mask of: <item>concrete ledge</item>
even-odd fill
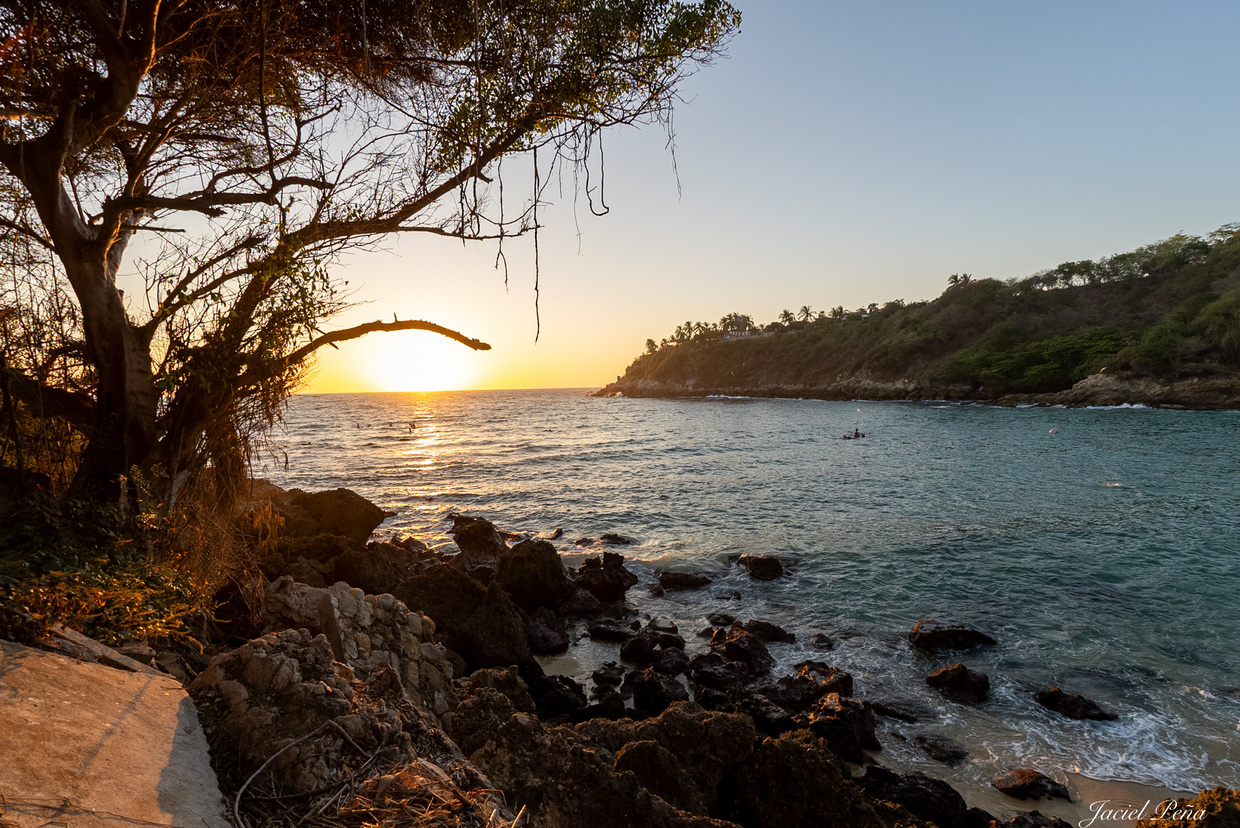
[[[99,664],[82,663],[56,654],[0,641],[0,826],[22,828],[53,824],[73,827],[172,826],[176,828],[228,828],[222,800],[193,703],[172,677],[126,672]]]

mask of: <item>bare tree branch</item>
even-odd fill
[[[483,351],[492,349],[489,344],[431,322],[420,320],[386,322],[376,321],[325,334],[291,353],[285,360],[286,365],[294,365],[301,362],[320,348],[324,346],[358,338],[374,332],[390,332],[408,330],[424,330],[434,332],[457,341],[474,350]]]

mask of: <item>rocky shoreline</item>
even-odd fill
[[[1103,372],[1086,377],[1068,389],[1054,393],[994,395],[972,385],[945,383],[934,379],[912,378],[893,379],[874,376],[865,371],[840,377],[829,385],[805,385],[768,384],[757,386],[708,386],[692,380],[681,382],[622,378],[593,393],[601,397],[615,396],[663,398],[720,396],[838,400],[909,401],[943,400],[1012,406],[1027,405],[1079,407],[1133,405],[1190,410],[1240,410],[1240,374],[1212,372],[1207,374],[1180,376],[1172,379]]]
[[[1066,826],[1067,822],[1034,810],[1069,792],[1033,768],[1013,768],[992,784],[1004,818],[972,806],[943,779],[881,767],[877,721],[909,712],[856,698],[853,676],[830,664],[831,639],[815,635],[816,657],[779,676],[767,645],[791,636],[773,623],[718,614],[702,619],[706,649],[690,657],[683,632],[666,619],[640,620],[625,595],[639,582],[619,552],[627,538],[581,539],[594,554],[570,570],[548,538],[506,534],[484,519],[458,516],[453,526],[457,553],[434,552],[415,539],[368,541],[385,513],[347,489],[312,494],[260,484],[248,508],[268,530],[255,536],[262,555],[263,595],[251,612],[233,600],[220,615],[238,645],[217,655],[189,685],[211,740],[214,761],[239,824],[262,825],[295,802],[336,815],[334,824],[370,824],[397,813],[422,813],[408,825],[681,826],[724,828],[782,826]],[[925,620],[909,632],[909,647],[947,654],[995,644],[983,631]],[[927,676],[927,683],[956,704],[977,704],[986,698],[988,678],[959,663]],[[587,637],[606,660],[591,671],[589,687],[541,666],[569,648],[571,635]],[[1035,701],[1067,717],[1105,718],[1110,712],[1086,699],[1048,687]],[[756,554],[735,561],[754,580],[783,578],[779,559]],[[706,585],[691,573],[661,573],[652,589],[672,594]],[[929,738],[921,748],[946,768],[964,757],[961,746]],[[1240,819],[1240,793],[1220,790],[1207,795],[1230,819]]]

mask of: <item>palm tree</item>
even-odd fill
[[[953,287],[959,285],[961,281],[959,274],[953,274],[948,277],[948,282],[949,286]]]
[[[786,326],[790,326],[795,322],[796,318],[794,314],[789,309],[784,309],[779,316],[779,322]]]
[[[800,309],[799,316],[800,320],[806,322],[810,321],[813,317],[811,306],[805,305]]]

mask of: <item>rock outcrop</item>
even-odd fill
[[[967,625],[953,624],[943,624],[937,621],[923,620],[917,622],[909,633],[909,641],[915,647],[928,651],[965,650],[996,644],[996,640],[987,634]]]
[[[1068,694],[1057,686],[1039,691],[1035,694],[1035,701],[1040,705],[1069,718],[1081,720],[1097,720],[1106,721],[1118,719],[1117,715],[1103,707],[1096,702],[1078,694]]]

